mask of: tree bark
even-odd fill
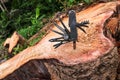
[[[88,63],[80,63],[76,65],[68,65],[61,63],[58,61],[53,60],[50,64],[50,62],[48,62],[47,67],[50,73],[52,73],[51,75],[51,79],[54,80],[116,80],[116,76],[117,76],[116,70],[118,66],[118,61],[119,63],[118,59],[119,59],[116,48],[115,48],[112,50],[107,54],[99,58],[98,57],[95,61],[91,61]]]
[[[11,74],[3,79],[1,80],[51,80],[50,77],[50,75],[46,67],[43,62],[45,61],[37,60],[31,60],[30,62],[26,63],[26,64],[21,66],[20,68],[16,70]]]
[[[55,80],[115,80],[117,73],[117,69],[119,61],[119,55],[117,49],[117,48],[114,43],[115,43],[115,40],[111,38],[107,37],[103,34],[103,27],[105,22],[113,15],[117,5],[120,4],[120,2],[116,1],[118,2],[101,3],[97,5],[92,6],[80,12],[76,13],[77,22],[80,22],[85,20],[89,20],[90,24],[89,23],[89,28],[85,28],[86,34],[79,30],[78,31],[78,41],[76,44],[76,49],[74,50],[71,42],[64,44],[56,49],[53,48],[54,43],[49,42],[49,38],[50,39],[54,37],[59,37],[58,35],[50,31],[41,41],[34,46],[28,48],[21,52],[20,53],[9,60],[1,64],[0,65],[0,79],[5,79],[9,80],[9,78],[13,76],[12,75],[11,73],[15,74],[15,72],[13,71],[18,71],[24,67],[21,65],[25,65],[24,70],[25,72],[21,73],[23,74],[28,74],[29,78],[26,79],[28,80],[38,80],[42,79],[39,76],[41,75],[35,77],[34,79],[32,79],[34,74],[39,72],[39,71],[34,73],[30,72],[27,69],[32,69],[32,67],[29,67],[27,62],[33,59],[38,59],[45,64],[47,68],[43,68],[41,69],[45,70],[47,75],[51,74],[49,75],[51,76],[45,76],[49,78],[43,78],[46,80],[50,80],[48,79]],[[66,17],[62,19],[64,20],[63,21],[68,28],[68,17]],[[54,31],[55,30],[59,30],[57,28],[53,26]],[[18,76],[21,71],[17,73],[16,73]],[[27,77],[23,75],[19,77]],[[18,78],[14,80],[22,80]],[[57,23],[61,26],[60,22]],[[47,69],[48,69],[49,73],[47,73]],[[37,68],[38,66],[40,64],[37,64]],[[35,69],[31,70],[34,71],[34,70]],[[25,79],[21,79],[24,80],[26,80]],[[27,68],[26,70],[25,67]]]

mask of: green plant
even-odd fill
[[[1,45],[0,46],[0,63],[1,61],[1,60],[5,60],[10,58],[8,51],[9,50]]]
[[[13,1],[9,1],[4,5],[6,6],[4,10],[0,11],[0,26],[1,24],[0,28],[1,32],[0,30],[1,35],[0,33],[0,38],[3,38],[4,39],[11,35],[15,30],[19,31],[23,31],[22,30],[27,28],[31,26],[33,30],[34,25],[36,29],[36,25],[41,26],[41,25],[37,24],[40,22],[41,24],[42,19],[45,18],[49,17],[50,16],[55,12],[59,11],[67,7],[69,7],[73,5],[75,3],[79,1],[80,0],[67,0],[69,1],[65,0],[43,0],[45,1],[41,0],[11,0]],[[38,30],[38,26],[37,29],[35,30]],[[25,32],[24,30],[23,32]]]
[[[30,42],[30,46],[32,46],[36,43],[41,40],[41,39],[45,33],[46,32],[42,32],[39,36],[31,41]]]
[[[17,45],[13,50],[12,54],[15,55],[21,51],[28,47],[29,46],[25,44],[23,45],[17,44]]]
[[[60,9],[62,10],[66,10],[66,9],[71,7],[75,4],[79,3],[81,1],[79,0],[57,0],[60,5]]]
[[[85,0],[84,1],[86,4],[90,4],[94,1],[92,0]]]
[[[4,40],[7,36],[8,38],[9,33],[12,29],[13,28],[9,28],[11,21],[10,21],[8,16],[6,12],[1,12],[0,17],[0,40]]]
[[[24,37],[28,39],[38,31],[41,29],[43,24],[42,25],[42,20],[45,16],[46,15],[41,15],[40,17],[40,8],[37,7],[35,11],[36,13],[36,14],[31,16],[31,26],[29,26],[25,28],[21,29],[18,31],[19,33],[20,34]]]

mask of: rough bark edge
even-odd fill
[[[67,65],[58,61],[59,60],[52,60],[50,63],[49,59],[47,63],[46,62],[47,69],[48,67],[49,72],[51,75],[52,80],[91,80],[89,79],[94,80],[115,80],[117,73],[117,69],[119,61],[120,56],[118,55],[117,48],[113,48],[115,49],[110,50],[110,52],[109,52],[101,57],[100,57],[94,61],[92,61],[88,63],[81,64],[75,65]]]

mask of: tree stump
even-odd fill
[[[95,61],[92,61],[88,63],[80,63],[76,65],[67,65],[63,63],[61,63],[58,61],[53,60],[50,64],[50,61],[47,65],[49,72],[53,74],[51,74],[52,80],[115,80],[116,76],[117,75],[116,70],[118,66],[118,57],[119,59],[118,55],[116,55],[117,52],[115,51],[117,51],[115,47],[110,53],[103,56],[102,55],[102,59],[101,57],[96,59]]]
[[[86,34],[84,33],[80,30],[78,30],[78,41],[76,44],[76,48],[74,51],[72,44],[72,42],[67,43],[62,45],[56,49],[53,48],[54,43],[49,42],[49,38],[50,39],[54,37],[59,37],[59,35],[55,34],[56,33],[50,31],[40,42],[33,46],[26,49],[7,61],[1,64],[0,65],[0,79],[6,80],[10,80],[10,78],[13,80],[12,78],[16,76],[13,75],[18,75],[15,80],[21,80],[21,77],[23,77],[22,80],[26,80],[25,77],[28,80],[75,80],[114,80],[116,79],[118,63],[119,63],[119,55],[117,50],[115,39],[112,38],[110,34],[105,30],[107,33],[105,36],[104,31],[104,26],[106,22],[113,15],[117,5],[120,4],[120,1],[115,1],[117,2],[102,3],[92,6],[80,12],[76,13],[77,22],[80,22],[85,20],[89,20],[90,22],[89,26],[88,28],[84,28],[87,33]],[[41,67],[45,64],[40,65],[38,64],[34,64],[33,66],[29,67],[29,63],[26,63],[29,61],[34,59],[39,59],[34,62],[40,61],[44,63],[45,63],[46,67]],[[47,74],[46,78],[42,78],[39,76],[43,74],[35,75],[43,71],[39,69],[41,68],[44,72],[43,73]],[[63,21],[68,28],[68,17],[66,16],[63,20]],[[34,72],[35,65],[37,67],[37,71],[32,74],[32,70]],[[53,25],[53,29],[57,31],[59,30]],[[60,21],[56,22],[61,26]],[[18,71],[22,69],[25,70],[22,72],[23,71]],[[21,72],[23,75],[20,75]],[[27,76],[23,76],[24,74]]]

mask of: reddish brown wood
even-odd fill
[[[104,24],[106,21],[107,20],[113,15],[117,5],[120,4],[120,2],[110,2],[108,3],[101,3],[97,5],[89,7],[89,8],[80,12],[76,13],[77,18],[77,22],[82,22],[80,21],[88,20],[90,21],[89,28],[83,28],[86,30],[87,34],[84,33],[80,30],[78,30],[78,40],[76,49],[74,50],[72,46],[72,42],[64,44],[58,48],[56,49],[53,48],[54,43],[49,42],[48,40],[54,37],[58,37],[60,36],[52,32],[50,32],[38,43],[34,46],[28,48],[21,52],[17,55],[11,59],[5,62],[0,65],[0,79],[10,77],[12,76],[6,76],[12,73],[23,65],[29,61],[33,59],[38,59],[44,62],[47,68],[49,73],[52,80],[90,80],[88,79],[95,80],[115,80],[117,72],[116,71],[118,66],[119,60],[119,56],[117,51],[117,47],[115,47],[114,40],[115,39],[112,40],[108,38],[103,34]],[[63,18],[63,21],[68,28],[68,17],[64,17],[66,18]],[[56,27],[52,26],[54,30],[58,30]],[[31,72],[29,73],[28,71],[29,76],[32,77]],[[26,65],[27,69],[28,67],[30,66]],[[59,21],[58,23],[60,25],[61,25]],[[24,71],[27,72],[27,70]]]
[[[11,53],[14,47],[19,43],[22,45],[27,44],[28,44],[27,41],[27,39],[26,41],[24,37],[23,37],[15,31],[11,37],[12,38],[7,38],[4,43],[4,46],[8,48],[8,52]]]
[[[8,45],[10,45],[6,47],[8,47],[8,52],[11,53],[13,48],[17,45],[19,39],[19,35],[18,37],[16,30],[11,37],[11,38],[6,39],[5,44],[4,42],[4,46]]]

